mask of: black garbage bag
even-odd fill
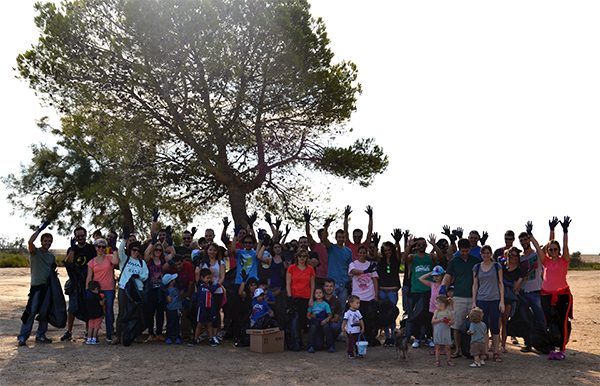
[[[377,305],[375,317],[376,325],[377,329],[381,329],[394,324],[399,315],[400,311],[396,305],[392,303],[392,301],[388,299],[380,299]]]
[[[507,334],[510,336],[522,337],[531,336],[531,346],[541,353],[549,354],[549,345],[547,333],[542,325],[537,321],[533,312],[519,297],[519,300],[513,317],[507,322]]]
[[[123,346],[130,346],[133,342],[144,330],[143,294],[138,290],[135,279],[131,277],[125,286],[126,299],[122,319],[122,324]]]
[[[285,330],[285,339],[286,347],[290,350],[296,351],[300,351],[302,346],[301,333],[300,319],[298,309],[299,311],[298,299],[294,297],[287,298],[284,332]]]
[[[58,278],[58,272],[54,271],[50,275],[48,282],[48,287],[39,313],[36,319],[41,322],[46,322],[57,328],[65,328],[67,321],[67,313],[66,302],[63,294],[63,290],[59,279]]]
[[[71,310],[72,314],[78,319],[86,322],[89,320],[86,303],[86,278],[82,274],[79,268],[75,265],[71,263],[65,262],[64,264],[70,279],[72,290],[72,294],[69,296],[74,305]]]
[[[470,353],[470,348],[471,336],[467,332],[470,327],[470,321],[468,317],[463,323],[460,328],[460,345],[462,355],[468,358],[474,358]]]
[[[236,293],[235,282],[237,271],[237,267],[235,267],[226,272],[224,281],[222,285],[228,293],[232,294]]]
[[[264,329],[275,328],[279,327],[279,326],[276,320],[272,318],[269,314],[267,314],[257,319],[254,324],[251,328],[254,329]]]

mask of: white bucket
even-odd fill
[[[358,348],[358,355],[366,355],[367,352],[368,342],[364,341],[358,341],[356,344]]]

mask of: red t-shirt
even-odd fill
[[[287,273],[291,273],[291,295],[299,298],[310,299],[311,295],[311,290],[310,285],[311,277],[316,275],[315,274],[314,270],[311,266],[307,266],[304,270],[300,270],[294,263],[288,268]]]
[[[568,286],[566,279],[567,274],[568,270],[569,262],[562,257],[555,262],[552,261],[552,258],[546,257],[543,262],[544,272],[543,280],[542,289],[547,292],[557,292],[558,289],[564,288]]]
[[[366,241],[360,244],[355,244],[350,241],[349,240],[346,246],[352,251],[353,262],[354,260],[355,262],[358,258],[357,252],[359,247],[362,245],[362,246],[366,246],[368,248],[369,245],[368,244]]]
[[[317,252],[319,256],[320,265],[316,269],[316,277],[323,279],[327,278],[328,268],[328,257],[326,248],[319,243],[314,242],[310,247],[313,252]]]
[[[182,270],[179,273],[174,266],[170,266],[170,274],[178,274],[177,281],[177,287],[181,290],[187,290],[189,283],[195,281],[195,273],[193,265],[189,261],[184,261]]]
[[[105,255],[105,258],[102,264],[97,263],[97,258],[92,259],[88,264],[88,269],[92,269],[93,273],[93,280],[98,282],[102,291],[107,290],[115,290],[114,267],[110,259],[112,257],[109,255]]]

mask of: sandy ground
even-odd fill
[[[352,360],[346,358],[344,343],[338,343],[337,353],[318,352],[314,354],[287,351],[275,354],[259,354],[250,352],[248,348],[236,348],[230,341],[214,348],[204,344],[193,348],[156,342],[137,344],[128,347],[107,345],[88,346],[83,343],[83,322],[77,321],[74,329],[75,341],[63,343],[59,339],[64,331],[50,327],[47,335],[55,341],[49,345],[35,345],[33,337],[28,342],[28,347],[17,347],[16,340],[20,326],[20,316],[26,303],[29,286],[29,268],[2,268],[0,274],[0,384],[5,385],[19,385],[90,384],[149,385],[175,383],[220,385],[241,384],[279,385],[284,384],[324,384],[347,385],[404,384],[436,385],[449,384],[525,384],[529,385],[568,384],[599,385],[600,380],[600,294],[598,290],[600,271],[571,271],[567,277],[575,298],[574,309],[573,332],[566,353],[566,361],[548,361],[544,355],[518,352],[519,346],[508,345],[509,353],[502,355],[503,363],[486,362],[486,366],[474,369],[469,367],[471,360],[460,358],[456,360],[457,367],[433,367],[434,358],[427,348],[410,349],[408,363],[396,362],[394,349],[385,347],[369,348],[365,358]],[[66,281],[66,272],[61,268],[61,281]]]

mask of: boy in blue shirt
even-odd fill
[[[213,293],[218,286],[212,283],[213,274],[211,269],[207,268],[202,268],[199,273],[200,279],[196,296],[198,297],[198,306],[197,323],[194,340],[187,345],[192,346],[197,345],[200,341],[199,337],[203,326],[208,333],[209,335],[209,342],[212,347],[218,346],[219,342],[216,337],[217,327],[215,324],[216,318],[215,306],[213,300]]]
[[[253,327],[258,319],[268,314],[273,318],[274,314],[268,304],[266,300],[266,294],[262,288],[257,288],[254,293],[252,304],[252,311],[250,323],[250,327]]]
[[[166,344],[172,344],[172,338],[175,338],[175,344],[181,344],[181,339],[180,334],[181,330],[180,319],[182,304],[181,296],[183,292],[177,288],[176,281],[178,274],[165,274],[162,279],[163,285],[165,285],[167,294],[167,308],[166,313],[167,317],[166,338]]]

